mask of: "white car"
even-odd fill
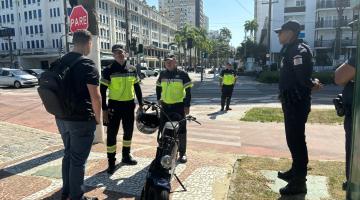
[[[15,69],[4,68],[0,69],[0,85],[5,86],[12,86],[16,88],[19,88],[23,86],[34,86],[38,84],[38,80],[36,76],[31,75],[26,72],[19,69]]]
[[[149,67],[145,67],[143,66],[141,67],[141,71],[140,78],[142,79],[146,77],[154,76],[156,77],[159,73],[153,69]]]

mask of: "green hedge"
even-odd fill
[[[279,75],[280,75],[278,71],[264,71],[260,73],[257,79],[257,81],[264,83],[278,83],[279,81]],[[334,72],[314,72],[312,76],[314,78],[318,78],[322,84],[333,84],[334,82]]]

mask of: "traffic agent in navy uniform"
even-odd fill
[[[191,88],[193,84],[188,74],[181,70],[177,69],[175,57],[173,54],[170,54],[165,57],[165,64],[166,70],[162,71],[161,72],[158,79],[156,89],[157,99],[162,106],[164,110],[164,112],[173,117],[175,112],[181,119],[174,119],[176,120],[180,120],[189,114],[190,110],[191,92]],[[186,121],[180,125],[179,132],[179,152],[180,156],[179,161],[183,163],[187,163],[186,150],[186,145],[187,141],[186,136]],[[160,118],[160,129],[161,131],[167,119],[162,112]]]
[[[279,172],[278,177],[289,182],[285,187],[280,189],[280,194],[285,195],[293,195],[307,192],[306,183],[308,157],[308,153],[305,138],[305,126],[311,107],[311,96],[312,90],[319,90],[322,86],[318,79],[312,79],[311,77],[313,69],[312,53],[308,45],[305,44],[298,36],[301,30],[299,22],[292,20],[282,25],[280,29],[274,30],[278,34],[279,40],[283,47],[281,51],[281,55],[282,59],[281,64],[279,86],[280,93],[279,97],[281,101],[284,115],[286,138],[287,142],[292,158],[292,165],[291,169],[285,172]]]
[[[122,163],[132,165],[136,165],[137,161],[131,156],[130,151],[132,140],[134,124],[134,114],[135,104],[134,99],[136,94],[140,109],[142,106],[142,94],[139,82],[141,82],[137,75],[136,68],[128,63],[126,60],[126,52],[121,45],[114,45],[112,48],[113,55],[115,60],[111,65],[104,69],[102,76],[100,89],[102,97],[103,113],[104,121],[107,125],[107,153],[109,166],[107,172],[111,174],[115,171],[115,158],[117,146],[116,139],[119,129],[121,119],[124,133],[123,137],[122,156]],[[107,96],[106,92],[109,88],[109,96],[108,105],[106,101]]]
[[[227,63],[225,69],[221,71],[219,79],[220,81],[220,86],[222,90],[221,103],[221,111],[223,111],[225,106],[225,101],[226,103],[226,111],[231,110],[230,105],[232,95],[233,91],[237,78],[237,76],[236,71],[235,71],[230,63]]]

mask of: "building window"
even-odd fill
[[[25,27],[26,33],[27,36],[29,33],[29,27],[27,26]]]
[[[30,34],[32,35],[34,33],[33,26],[30,26]]]
[[[55,40],[54,39],[52,40],[53,48],[55,48]]]
[[[24,12],[24,15],[25,21],[28,19],[27,14],[27,12]]]
[[[10,7],[11,9],[13,7],[13,3],[12,0],[9,1]]]
[[[16,42],[14,42],[13,45],[13,49],[16,50]]]
[[[42,16],[42,14],[41,9],[38,9],[38,17],[41,18]]]
[[[11,22],[14,22],[14,16],[15,15],[11,14]]]
[[[34,19],[38,18],[37,17],[36,10],[33,10]]]
[[[50,17],[52,17],[53,16],[52,11],[52,9],[50,9]]]
[[[38,26],[37,25],[33,26],[35,27],[35,34],[38,34]]]
[[[54,33],[54,28],[52,23],[51,26],[51,32]]]
[[[61,31],[61,24],[58,24],[58,29],[60,33]]]
[[[57,33],[58,31],[58,29],[57,24],[54,24],[54,32]]]
[[[296,3],[297,8],[298,7],[302,7],[305,6],[305,0],[297,0]]]
[[[43,29],[42,25],[39,25],[39,32],[42,33],[43,33]]]
[[[60,16],[60,10],[61,9],[57,8],[57,16]]]
[[[6,9],[7,8],[9,8],[9,4],[8,0],[5,0]]]
[[[29,50],[30,46],[30,41],[27,41],[27,47]]]
[[[36,40],[36,48],[40,48],[40,45],[39,40]]]
[[[10,15],[7,15],[7,22],[10,23]]]
[[[35,41],[32,40],[31,43],[31,48],[35,48]]]
[[[29,11],[29,20],[33,19],[32,18],[32,13],[33,12]]]
[[[41,48],[44,48],[44,40],[42,40],[40,41],[41,45]]]
[[[26,0],[23,0],[23,5],[26,5]]]

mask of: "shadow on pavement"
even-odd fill
[[[14,175],[22,173],[31,169],[39,166],[44,164],[58,159],[63,157],[63,150],[60,150],[44,155],[40,157],[23,162],[12,166],[1,169],[0,172],[9,172],[7,173],[0,173],[0,180],[7,178]]]
[[[217,117],[218,116],[222,115],[226,113],[226,111],[219,111],[215,112],[207,114],[207,117],[208,115],[210,119],[215,120]]]

